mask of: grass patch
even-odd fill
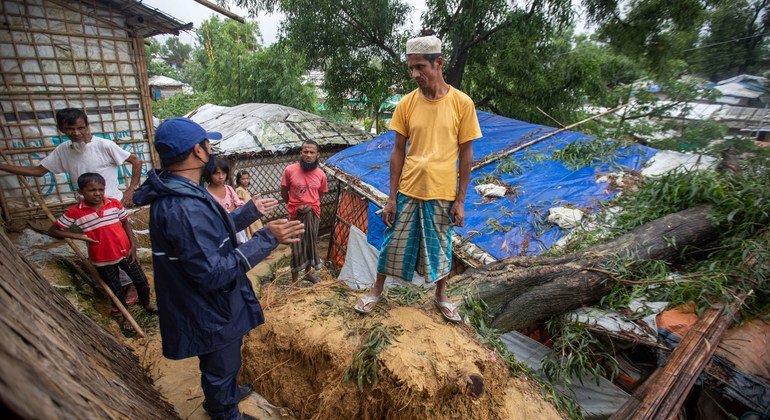
[[[345,381],[355,381],[361,391],[364,390],[365,385],[376,385],[380,366],[380,352],[392,343],[393,337],[401,333],[397,328],[387,328],[379,323],[371,328],[366,339],[361,345],[353,358],[351,365],[346,372],[345,377]]]
[[[406,286],[396,285],[386,289],[386,295],[388,299],[393,301],[402,306],[410,306],[422,300],[425,295],[426,289],[422,287]]]
[[[152,315],[148,314],[140,304],[136,304],[129,307],[129,312],[140,327],[146,332],[158,329],[159,325],[158,315]]]
[[[281,257],[281,258],[269,265],[268,273],[259,278],[259,282],[262,283],[274,282],[282,284],[289,284],[291,281],[291,270],[284,270],[290,266],[291,258],[291,254],[288,254]]]

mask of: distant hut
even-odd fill
[[[338,123],[304,111],[281,105],[271,104],[250,103],[231,107],[226,107],[207,104],[202,106],[188,116],[208,130],[221,132],[224,138],[214,145],[215,150],[227,157],[232,163],[233,178],[238,171],[246,170],[251,176],[251,194],[258,193],[281,200],[280,191],[281,174],[286,166],[299,160],[301,144],[308,139],[319,142],[322,160],[352,145],[371,139],[371,135],[348,124]],[[330,191],[322,198],[320,230],[328,229],[333,225],[337,199],[337,180],[333,177],[328,177]],[[287,217],[285,205],[272,214],[272,218]]]
[[[56,127],[55,110],[67,107],[83,108],[88,116],[92,133],[116,141],[121,147],[134,153],[145,162],[145,170],[158,162],[152,144],[154,134],[146,64],[144,58],[144,38],[160,34],[175,34],[193,27],[135,0],[3,0],[0,4],[0,13],[3,23],[0,34],[0,146],[16,165],[37,165],[57,145],[64,141]],[[4,219],[32,217],[39,212],[38,206],[13,175],[0,174],[0,205]],[[75,187],[67,175],[48,175],[34,180],[47,202],[55,208],[61,208],[75,201]],[[130,178],[130,167],[123,166],[119,173],[120,186],[125,186]]]
[[[172,96],[179,93],[192,93],[192,87],[184,82],[162,75],[157,75],[149,78],[149,86],[152,98],[157,101],[167,99]]]

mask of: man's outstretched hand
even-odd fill
[[[279,203],[277,199],[271,198],[264,198],[259,194],[255,194],[252,199],[258,211],[263,215],[265,215],[277,208]]]
[[[266,227],[273,233],[279,243],[283,244],[287,244],[299,242],[301,236],[304,232],[304,225],[302,222],[295,220],[290,221],[286,219],[279,219],[267,223]]]

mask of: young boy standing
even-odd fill
[[[150,301],[150,288],[146,277],[137,259],[134,235],[129,225],[127,213],[118,199],[104,197],[106,181],[100,174],[87,172],[79,176],[77,182],[82,200],[68,209],[49,229],[49,234],[54,237],[75,239],[87,241],[89,258],[96,268],[99,274],[122,304],[127,308],[120,280],[118,267],[127,273],[136,287],[140,303],[149,314],[157,314],[157,309]],[[132,331],[132,326],[125,318],[122,324],[123,331]],[[73,227],[79,228],[83,233],[68,232]]]

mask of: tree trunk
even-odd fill
[[[118,342],[95,323],[77,311],[67,299],[59,293],[19,254],[2,229],[0,229],[0,373],[0,407],[14,418],[96,418],[100,419],[125,418],[164,419],[179,418],[172,406],[165,401],[142,370],[136,358],[127,347]]]
[[[453,46],[452,54],[446,66],[446,69],[444,77],[446,82],[450,85],[459,90],[462,83],[464,72],[468,57],[468,50],[462,47],[463,43],[462,40]]]
[[[679,255],[684,247],[706,244],[716,239],[717,232],[706,217],[710,209],[704,205],[669,215],[641,226],[607,243],[595,246],[581,252],[558,257],[511,257],[477,269],[469,270],[454,280],[458,283],[467,283],[475,286],[479,296],[488,306],[487,314],[492,317],[492,326],[501,331],[510,331],[525,327],[536,321],[593,303],[609,292],[613,280],[608,274],[597,271],[603,263],[614,259],[629,260],[647,259],[670,260]]]

